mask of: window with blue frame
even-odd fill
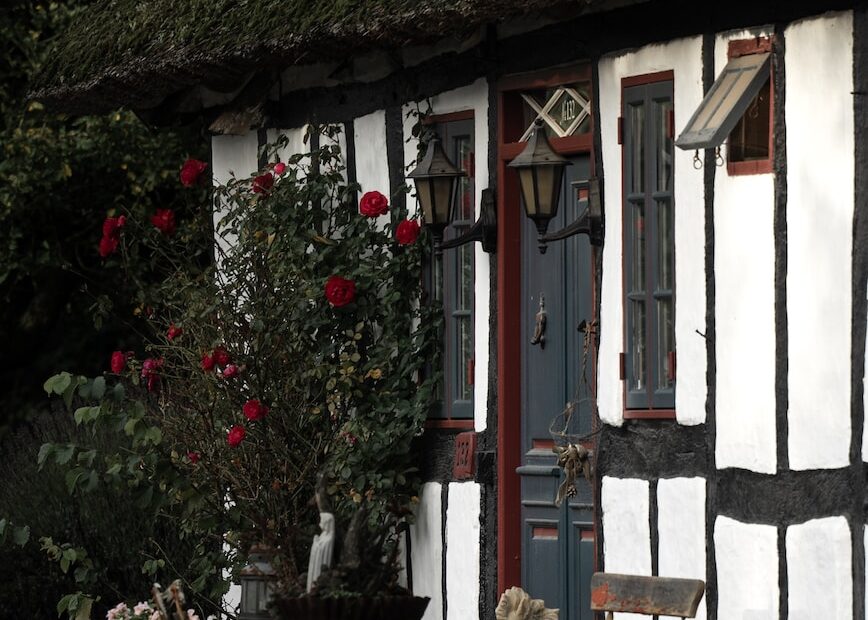
[[[675,410],[675,247],[674,236],[673,83],[671,79],[653,81],[653,77],[646,82],[641,79],[626,80],[622,93],[623,205],[625,352],[623,363],[626,409],[654,411]]]

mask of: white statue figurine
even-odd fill
[[[333,514],[328,512],[320,512],[320,523],[321,533],[314,536],[313,543],[311,548],[307,578],[307,592],[311,591],[313,585],[319,577],[325,568],[331,566],[332,558],[334,549],[335,527],[335,519]]]

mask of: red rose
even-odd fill
[[[120,230],[124,227],[126,218],[123,215],[118,217],[108,217],[104,220],[103,227],[103,237],[116,237],[120,234]]]
[[[126,365],[126,361],[127,357],[123,352],[119,351],[114,351],[111,357],[110,367],[112,372],[116,374],[120,374],[125,369]]]
[[[172,341],[183,333],[183,329],[174,325],[175,324],[170,324],[170,325],[167,331],[167,340]]]
[[[252,188],[254,193],[267,194],[269,190],[273,187],[274,181],[274,176],[270,173],[265,173],[265,174],[254,177]]]
[[[417,239],[420,233],[420,226],[417,220],[404,220],[396,227],[395,237],[399,245],[409,245],[414,243]]]
[[[170,209],[157,209],[155,214],[151,218],[151,223],[161,232],[166,235],[172,235],[176,229],[176,224],[174,211]]]
[[[101,258],[105,258],[114,253],[117,249],[120,241],[116,238],[103,236],[100,241],[98,250]]]
[[[224,379],[230,379],[238,376],[239,372],[238,366],[234,364],[228,364],[223,370],[222,375]]]
[[[213,352],[213,360],[216,365],[221,368],[227,366],[231,361],[231,357],[225,349],[221,347],[216,347]]]
[[[200,453],[195,451],[188,451],[187,453],[187,457],[190,461],[193,465],[194,464],[198,463],[201,457]]]
[[[201,359],[201,367],[204,371],[208,372],[213,370],[215,366],[214,358],[210,355],[204,354]]]
[[[208,165],[207,163],[196,159],[189,158],[183,163],[180,173],[180,180],[183,186],[188,187],[192,186],[198,182],[202,174]]]
[[[384,195],[377,191],[365,192],[360,201],[360,209],[361,214],[367,217],[376,217],[388,213],[388,200]]]
[[[243,413],[246,418],[251,421],[262,419],[269,412],[269,408],[261,403],[258,399],[251,399],[246,402],[243,407]]]
[[[227,438],[227,442],[230,447],[234,448],[240,445],[246,435],[246,431],[244,427],[240,425],[235,425],[228,431]]]
[[[154,391],[160,379],[159,372],[164,363],[164,359],[158,359],[148,358],[143,361],[141,376],[142,378],[147,380],[147,390],[150,392]]]
[[[342,307],[354,301],[356,292],[355,281],[347,279],[334,275],[328,278],[325,285],[325,296],[328,302],[334,307]]]
[[[275,174],[280,175],[281,175],[285,172],[286,168],[286,164],[282,163],[283,162],[279,162],[274,165],[274,166],[273,170]]]

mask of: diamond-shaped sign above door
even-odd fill
[[[538,118],[544,121],[556,137],[564,137],[572,135],[579,129],[590,116],[590,101],[582,92],[571,86],[562,86],[546,92],[545,103],[541,103],[540,99],[532,94],[526,93],[521,94],[522,99],[536,114],[527,127],[520,140],[522,142],[528,139],[533,129],[534,123]]]

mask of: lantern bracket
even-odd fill
[[[441,243],[441,249],[449,249],[459,247],[468,243],[477,241],[481,242],[483,250],[488,253],[495,253],[497,244],[497,216],[494,192],[491,188],[482,189],[480,216],[464,233],[457,237]]]
[[[541,236],[541,243],[546,244],[550,242],[565,239],[578,234],[587,234],[592,246],[600,247],[603,243],[603,222],[600,195],[600,187],[598,178],[592,178],[585,181],[577,181],[571,184],[575,192],[584,189],[588,190],[588,206],[576,220],[562,229]]]

